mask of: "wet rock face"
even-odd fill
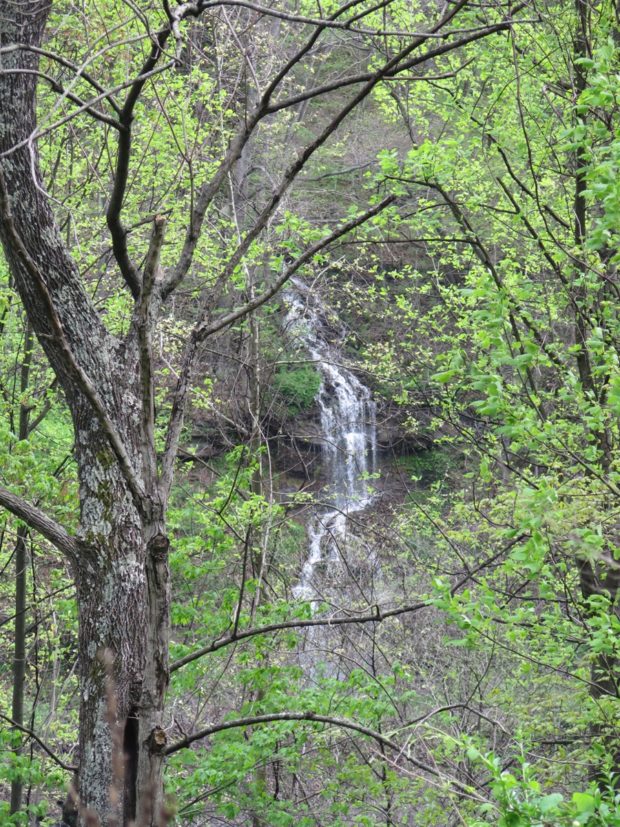
[[[433,443],[433,435],[427,425],[430,415],[421,414],[419,418],[419,429],[414,433],[403,421],[402,411],[379,409],[376,415],[376,446],[379,460],[396,456],[406,455],[430,448]],[[280,441],[289,440],[295,443],[298,450],[309,453],[322,451],[324,439],[318,407],[293,417],[279,428]]]
[[[377,446],[379,451],[388,457],[408,455],[422,450],[426,450],[432,446],[434,441],[431,433],[422,429],[419,433],[412,433],[396,416],[377,422]]]
[[[323,446],[324,438],[317,410],[296,417],[289,423],[286,433],[289,438],[297,443],[298,447],[308,450],[320,452]]]

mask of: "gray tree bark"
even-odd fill
[[[78,806],[82,821],[92,812],[105,824],[122,824],[134,819],[141,825],[161,824],[163,799],[162,764],[165,741],[161,718],[168,679],[167,662],[168,591],[167,548],[159,493],[151,475],[145,472],[145,458],[154,463],[153,435],[146,433],[141,387],[139,325],[123,343],[107,333],[81,282],[75,266],[63,245],[41,181],[36,146],[28,141],[35,127],[36,56],[25,49],[4,52],[0,80],[0,154],[0,237],[14,282],[34,330],[62,386],[73,419],[80,498],[79,533],[71,557],[78,598],[81,696],[80,711]],[[24,4],[4,3],[0,13],[0,48],[15,44],[39,46],[50,7],[49,0]]]

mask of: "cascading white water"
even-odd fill
[[[289,308],[286,318],[287,331],[299,339],[314,361],[322,379],[316,401],[320,411],[323,465],[326,482],[326,507],[309,525],[309,551],[297,585],[294,590],[295,596],[316,603],[320,597],[317,581],[317,571],[335,565],[346,547],[349,516],[366,508],[373,498],[369,477],[374,472],[376,464],[376,409],[370,392],[351,371],[339,364],[342,356],[327,338],[329,330],[321,306],[302,282],[295,279],[284,297]]]

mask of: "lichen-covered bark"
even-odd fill
[[[168,543],[161,520],[139,513],[104,436],[93,420],[91,432],[84,426],[77,430],[76,454],[80,471],[81,529],[89,551],[76,572],[80,621],[80,651],[82,699],[80,721],[80,793],[82,804],[99,814],[108,813],[108,821],[126,824],[134,820],[144,827],[159,825],[163,804],[163,749],[166,744],[162,718],[165,694],[168,683],[168,626],[169,622]],[[126,388],[127,399],[131,399],[131,388]]]
[[[124,778],[124,769],[119,763],[118,751],[123,749],[123,735],[127,718],[136,714],[140,699],[146,646],[147,588],[145,569],[145,546],[143,525],[112,452],[95,419],[91,418],[90,426],[85,423],[76,428],[76,455],[80,478],[81,532],[87,549],[75,572],[78,598],[81,702],[79,747],[80,761],[79,787],[82,806],[100,814],[108,812],[116,796],[118,807],[130,815],[132,793]]]
[[[80,497],[79,536],[82,552],[72,560],[78,600],[81,691],[78,782],[80,819],[85,824],[88,811],[95,812],[102,825],[125,824],[137,817],[141,827],[161,824],[164,731],[162,720],[164,697],[168,682],[167,643],[169,610],[167,544],[159,495],[152,474],[144,474],[144,456],[154,457],[152,438],[145,430],[140,387],[139,342],[135,332],[121,343],[107,332],[60,237],[48,199],[42,187],[35,144],[27,143],[35,127],[36,58],[27,50],[17,49],[1,53],[0,96],[0,154],[6,153],[0,162],[0,237],[13,279],[33,328],[61,384],[73,418]],[[0,4],[0,46],[40,43],[50,6],[49,0],[37,0],[31,3]],[[116,447],[110,437],[110,428],[117,439]]]

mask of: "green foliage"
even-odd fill
[[[319,391],[321,382],[321,376],[318,370],[313,366],[294,367],[290,366],[281,366],[275,374],[273,381],[274,386],[283,397],[289,412],[292,416],[305,411],[311,408]]]
[[[418,482],[424,487],[428,487],[443,480],[450,468],[455,462],[455,458],[441,448],[431,448],[398,458],[397,463],[398,469],[409,476],[413,480]]]
[[[339,219],[390,189],[399,200],[358,234],[359,261],[349,245],[329,276],[334,308],[351,326],[350,342],[383,398],[401,409],[408,431],[432,433],[436,448],[397,460],[399,474],[419,486],[380,516],[357,515],[382,564],[371,572],[347,560],[347,573],[358,589],[348,604],[313,606],[292,596],[308,548],[300,510],[309,501],[267,479],[267,468],[278,462],[253,432],[247,445],[179,474],[169,513],[173,586],[171,660],[208,646],[214,650],[173,673],[170,728],[184,734],[204,720],[306,710],[347,719],[390,736],[403,750],[384,751],[368,739],[319,723],[282,721],[219,732],[201,749],[184,750],[170,760],[167,779],[179,803],[179,824],[207,818],[279,826],[406,824],[444,825],[450,807],[463,824],[506,827],[599,826],[620,824],[616,771],[618,698],[604,687],[620,654],[617,588],[620,463],[620,333],[617,302],[620,221],[617,27],[607,6],[595,3],[588,55],[575,56],[575,13],[563,3],[541,6],[541,20],[527,20],[445,59],[431,85],[415,77],[385,80],[356,127],[341,126],[263,238],[253,240],[220,293],[218,279],[246,233],[234,198],[218,193],[205,223],[181,307],[162,320],[157,332],[158,444],[163,448],[165,421],[185,339],[208,294],[214,319],[265,285]],[[237,53],[237,31],[215,15],[193,33],[187,63],[147,86],[135,117],[131,142],[140,173],[130,179],[123,207],[132,259],[144,259],[151,214],[168,216],[164,268],[176,262],[187,229],[186,198],[218,168],[233,131],[251,108],[250,84],[265,89],[275,60],[269,38]],[[112,333],[121,337],[132,325],[132,302],[119,288],[101,205],[108,202],[117,134],[79,119],[65,129],[46,130],[74,110],[72,101],[40,86],[40,149],[46,180],[74,256]],[[0,442],[3,485],[49,507],[70,529],[77,523],[77,488],[71,461],[72,425],[37,345],[29,391],[17,390],[25,330],[2,264]],[[50,606],[32,613],[37,689],[35,720],[68,749],[74,742],[76,609],[65,570],[46,546],[37,549],[32,604]],[[153,4],[134,16],[120,0],[81,6],[90,30],[62,4],[54,4],[49,46],[85,65],[105,88],[118,88],[141,67],[166,10]],[[316,134],[316,122],[291,114],[267,118],[254,137],[245,187],[252,213],[260,213],[273,189],[264,183]],[[321,373],[282,350],[275,318],[266,310],[254,320],[264,363],[278,363],[262,405],[281,404],[291,416],[310,411],[320,387]],[[209,346],[208,357],[222,359],[193,391],[191,416],[198,420],[223,407],[223,387],[241,410],[230,363],[248,367],[249,339],[244,321]],[[247,637],[225,648],[227,636],[328,612],[352,613],[418,601],[426,613],[315,638],[293,629]],[[434,8],[397,1],[366,16],[363,25],[393,31],[378,40],[359,34],[355,59],[372,67],[388,51],[411,43],[406,31],[427,29]],[[352,60],[337,31],[293,73],[281,95],[293,94],[350,74]],[[9,751],[22,740],[6,732],[1,737],[0,785],[19,775],[50,799],[65,781],[43,761]],[[17,438],[19,405],[45,416],[27,441]],[[43,58],[42,71],[58,72],[84,100],[93,95],[88,83]],[[45,812],[43,803],[11,820],[0,806],[1,823],[21,824]],[[464,32],[480,26],[480,8],[476,3],[458,21]],[[586,222],[575,228],[576,184],[583,185]],[[282,61],[300,44],[282,22]],[[438,779],[410,769],[410,756],[437,768]],[[372,128],[387,143],[378,153],[362,145]],[[330,112],[338,93],[311,105],[313,116]],[[359,168],[353,179],[340,174],[348,151]],[[471,798],[452,790],[448,778],[466,779]],[[59,673],[67,675],[59,701],[48,688]],[[587,786],[591,765],[610,783]],[[1,705],[8,712],[9,674],[4,671]],[[505,14],[500,5],[484,7],[489,21]],[[0,548],[0,567],[9,566],[12,550]],[[303,1],[299,13],[316,16],[316,5]],[[9,638],[1,637],[5,663],[10,662]],[[13,594],[3,585],[3,612]],[[333,14],[338,5],[327,1],[321,13]],[[311,267],[330,263],[324,252]]]
[[[467,756],[471,761],[483,765],[490,775],[490,786],[494,800],[478,808],[483,818],[466,822],[469,827],[481,827],[488,824],[493,824],[499,827],[580,827],[584,825],[591,827],[615,827],[620,821],[620,796],[611,785],[602,791],[594,784],[585,792],[575,792],[568,798],[559,792],[549,793],[542,789],[532,766],[526,761],[519,761],[519,771],[515,773],[503,770],[499,759],[491,753],[483,754],[471,744],[467,749]]]
[[[415,496],[400,516],[400,528],[412,545],[411,558],[426,560],[436,593],[428,596],[451,626],[443,640],[455,653],[463,649],[473,661],[488,655],[502,674],[503,689],[481,691],[480,698],[525,741],[505,744],[495,770],[494,802],[489,804],[488,823],[531,824],[613,823],[617,817],[614,793],[597,793],[596,804],[582,792],[589,763],[608,773],[616,753],[617,692],[592,700],[588,686],[593,676],[604,682],[617,673],[618,593],[614,584],[619,555],[615,527],[618,517],[617,302],[614,289],[617,230],[618,39],[608,16],[610,9],[602,4],[592,11],[599,27],[588,31],[590,57],[573,54],[576,22],[571,10],[558,7],[555,30],[521,30],[472,50],[473,67],[435,89],[417,109],[411,128],[435,118],[441,123],[432,137],[421,136],[409,153],[384,151],[377,180],[396,179],[394,191],[407,198],[413,218],[398,229],[423,249],[422,260],[401,268],[401,279],[391,286],[378,271],[371,291],[359,291],[368,315],[390,320],[367,346],[367,364],[377,366],[391,397],[415,418],[417,409],[432,409],[435,438],[463,457],[468,470],[458,490],[428,504]],[[565,50],[586,76],[581,93],[562,97],[558,63],[549,56]],[[576,737],[570,746],[540,749],[539,741],[555,743],[557,714]],[[586,208],[582,242],[576,243],[574,203],[582,184]],[[403,116],[405,90],[395,107],[396,94],[381,97],[382,106],[395,118]],[[443,576],[442,567],[476,573],[460,588]],[[520,754],[523,778],[500,771]],[[565,759],[581,766],[580,781],[561,769]],[[480,751],[490,755],[492,743],[483,739]],[[598,581],[594,587],[583,582],[590,571]],[[595,733],[604,733],[599,749]]]

